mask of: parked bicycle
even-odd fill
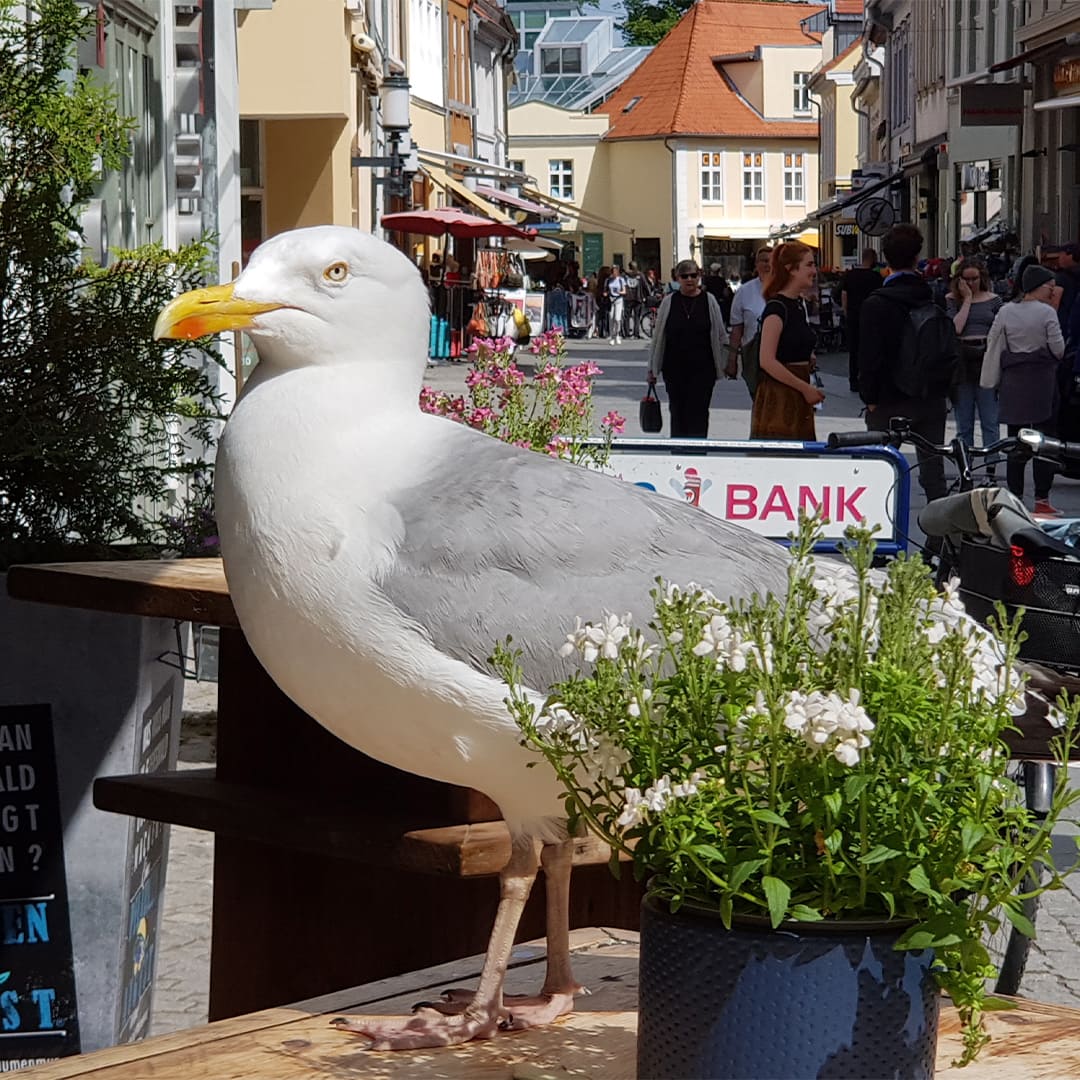
[[[947,445],[936,445],[912,430],[907,420],[896,418],[889,432],[857,432],[829,434],[829,447],[908,444],[953,462],[957,472],[954,488],[958,493],[930,502],[919,515],[919,525],[935,542],[938,586],[956,578],[967,613],[985,625],[1001,602],[1011,618],[1022,608],[1026,640],[1021,644],[1020,659],[1068,677],[1076,674],[1080,655],[1080,550],[1050,536],[1011,492],[993,487],[977,487],[977,471],[1005,455],[1040,457],[1057,463],[1080,462],[1080,444],[1062,442],[1030,429],[982,448],[967,447],[958,437]],[[1046,736],[1021,733],[1009,745],[1017,764],[1015,779],[1029,809],[1040,821],[1047,815],[1057,778]],[[1018,992],[1032,941],[1003,917],[1000,930],[986,943],[1000,970],[995,992],[1009,994]],[[1038,898],[1030,895],[1023,900],[1021,914],[1034,925]],[[1029,892],[1038,884],[1033,874],[1023,892]]]

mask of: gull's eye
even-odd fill
[[[323,275],[325,280],[335,283],[340,283],[346,280],[349,272],[348,263],[341,261],[332,264],[324,270]]]

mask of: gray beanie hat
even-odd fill
[[[1023,293],[1029,293],[1046,284],[1054,282],[1055,277],[1052,271],[1038,264],[1032,264],[1025,268],[1021,281],[1021,285]]]

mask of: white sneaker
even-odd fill
[[[609,340],[609,345],[615,345],[615,343],[616,343],[614,338],[610,339]]]
[[[622,343],[622,339],[620,337],[616,337],[615,342],[618,345]]]

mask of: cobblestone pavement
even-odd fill
[[[213,843],[211,834],[173,827],[156,975],[152,1034],[160,1034],[206,1022],[207,1014]],[[1080,1007],[1080,874],[1063,890],[1043,896],[1037,922],[1038,934],[1020,993],[1037,1000]],[[640,435],[636,405],[643,392],[647,358],[645,342],[628,342],[612,348],[596,342],[572,341],[569,348],[575,360],[594,359],[606,370],[595,387],[596,417],[614,408],[627,417],[626,436]],[[180,768],[194,768],[212,760],[216,691],[215,683],[186,683],[184,732],[181,748]],[[817,420],[819,437],[830,431],[862,429],[858,399],[847,390],[846,355],[821,358],[828,398]],[[741,382],[722,382],[716,386],[710,416],[710,433],[716,438],[746,438],[749,422],[749,401]],[[426,384],[457,393],[463,389],[467,364],[445,364],[427,369]],[[1053,491],[1053,502],[1070,515],[1080,516],[1080,482],[1059,480]],[[1074,848],[1066,824],[1054,848],[1061,866],[1074,860]],[[916,483],[912,493],[912,521],[924,502]]]

